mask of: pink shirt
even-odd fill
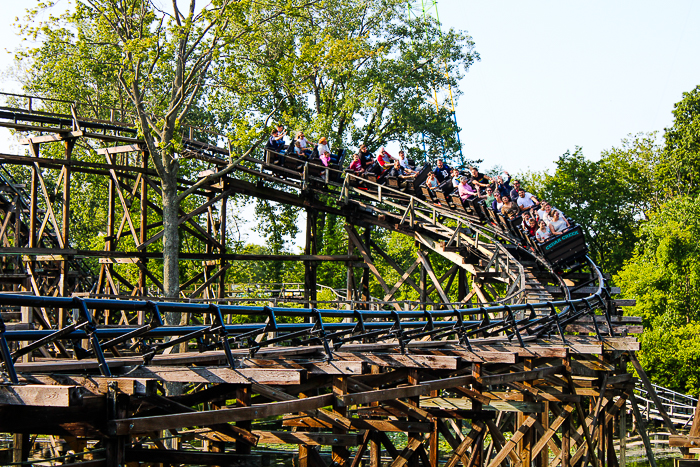
[[[467,184],[460,183],[458,186],[458,190],[460,198],[464,201],[473,197],[476,195],[476,190],[470,186],[467,182]]]

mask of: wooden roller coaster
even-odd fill
[[[162,236],[156,172],[125,112],[8,94],[0,113],[0,125],[22,134],[30,155],[0,154],[0,312],[0,432],[13,436],[0,455],[2,464],[79,465],[267,465],[271,456],[303,466],[519,466],[625,465],[624,446],[628,402],[652,464],[651,446],[634,395],[635,380],[626,363],[634,364],[650,400],[658,397],[635,357],[642,321],[619,312],[628,302],[613,299],[604,274],[587,256],[581,229],[542,248],[522,236],[513,224],[472,203],[465,206],[424,197],[418,186],[380,185],[377,180],[345,173],[338,165],[326,168],[288,155],[281,165],[272,152],[235,159],[216,137],[195,128],[186,129],[183,154],[204,168],[232,170],[213,184],[197,177],[180,179],[181,191],[190,190],[197,206],[180,213],[179,227],[196,241],[200,251],[180,253],[193,275],[182,283],[181,300],[160,300],[161,283],[146,265],[163,259],[158,247]],[[227,252],[227,200],[240,194],[303,208],[307,213],[306,250],[302,255],[246,255]],[[225,275],[235,261],[303,261],[304,297],[275,297],[274,303],[227,293]],[[71,237],[74,176],[98,176],[107,186],[107,214],[103,250],[80,244]],[[348,255],[319,255],[315,220],[320,212],[345,218]],[[406,269],[370,239],[374,228],[398,232],[416,240],[416,260]],[[345,295],[330,302],[317,300],[317,264],[331,260],[347,266]],[[78,141],[105,160],[84,159],[74,153]],[[397,273],[400,279],[392,285],[376,265],[381,261]],[[401,288],[413,289],[421,298],[413,301],[394,299]],[[453,265],[439,277],[432,263],[441,256]],[[121,263],[137,267],[136,280],[119,273]],[[62,157],[45,155],[44,145],[62,145]],[[659,416],[676,435],[676,428],[659,401]],[[381,285],[382,297],[370,297],[371,281]],[[689,460],[694,448],[688,444],[680,449]],[[178,325],[164,318],[166,314],[179,316]],[[26,167],[24,179],[12,168]]]

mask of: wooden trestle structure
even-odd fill
[[[506,228],[482,223],[472,214],[437,206],[388,187],[353,183],[352,176],[328,170],[321,176],[307,165],[301,173],[272,165],[265,157],[236,159],[232,172],[214,183],[182,178],[182,190],[193,189],[188,210],[181,213],[180,227],[201,249],[180,255],[196,272],[182,284],[182,302],[165,302],[157,298],[160,282],[146,265],[162,259],[157,175],[124,112],[98,108],[94,116],[79,105],[12,95],[0,110],[0,125],[21,133],[30,155],[0,155],[0,312],[0,353],[3,363],[0,390],[0,432],[13,435],[3,463],[38,457],[30,448],[43,444],[62,465],[259,465],[277,444],[298,445],[294,463],[303,466],[522,466],[625,465],[626,401],[634,402],[634,378],[626,369],[638,347],[641,322],[622,313],[601,271],[585,257],[557,274],[543,258],[517,240]],[[307,209],[307,243],[304,255],[240,255],[227,252],[227,199],[241,194]],[[225,276],[233,261],[304,261],[306,296],[293,308],[262,305],[227,296]],[[71,237],[70,213],[82,207],[73,204],[74,178],[90,175],[107,184],[107,213],[103,250],[79,244]],[[321,212],[347,219],[348,255],[318,256],[314,219]],[[324,304],[316,301],[316,265],[323,260],[347,264],[346,299]],[[192,128],[183,140],[187,155],[202,168],[221,170],[233,162],[228,151]],[[414,263],[406,270],[370,239],[371,228],[394,230],[413,238],[420,247]],[[419,292],[418,302],[399,302],[393,298],[402,287]],[[381,260],[401,276],[395,284],[389,283],[376,266]],[[439,278],[430,258],[444,257],[454,265]],[[181,313],[180,326],[163,324],[161,312]],[[136,265],[136,280],[119,273],[119,264]],[[371,280],[380,283],[384,297],[369,297]],[[648,445],[643,420],[634,424]],[[13,167],[26,167],[27,178],[19,178]],[[95,273],[86,263],[97,260],[100,269]],[[616,438],[621,440],[621,457],[613,447]],[[231,317],[248,315],[244,325]]]

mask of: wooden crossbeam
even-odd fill
[[[55,407],[72,407],[82,405],[82,394],[80,386],[40,385],[33,385],[14,385],[0,386],[0,405]]]
[[[114,154],[118,154],[130,152],[143,151],[142,147],[138,144],[129,144],[125,145],[112,147],[98,148],[96,152],[99,155]]]
[[[135,369],[129,375],[133,377],[146,378],[164,382],[199,383],[214,383],[249,384],[254,381],[262,384],[291,385],[301,383],[304,370],[292,369],[244,368],[233,370],[229,368],[217,367],[181,367],[149,366]]]
[[[470,446],[483,436],[485,425],[481,422],[472,423],[472,428],[469,433],[465,438],[453,452],[444,467],[455,467]]]
[[[84,135],[82,130],[65,131],[53,134],[38,136],[27,138],[21,138],[18,142],[22,145],[38,144],[43,143],[63,141],[66,140],[80,137]]]
[[[508,441],[504,445],[502,449],[497,454],[492,462],[488,464],[488,467],[495,467],[501,464],[501,463],[511,452],[534,424],[537,420],[535,415],[529,415],[523,422],[523,423]]]

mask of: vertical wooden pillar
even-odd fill
[[[356,299],[356,288],[354,272],[353,263],[352,261],[347,261],[346,292],[346,300],[350,302]],[[348,234],[348,256],[353,255],[355,249],[353,244]],[[348,304],[347,309],[353,309],[353,304]]]
[[[627,416],[626,407],[626,403],[620,411],[619,420],[620,425],[619,430],[620,447],[619,450],[619,467],[626,467],[626,448],[627,428],[627,424],[626,420]]]
[[[420,382],[420,377],[418,369],[410,369],[408,375],[408,384],[413,385],[418,385]],[[419,457],[416,453],[410,457],[406,467],[418,467],[418,463]],[[421,433],[417,432],[408,432],[408,443],[410,444],[413,440],[417,440],[421,441]],[[411,397],[407,399],[409,404],[415,407],[419,407],[420,403],[420,397]]]
[[[370,293],[369,289],[370,271],[367,267],[363,269],[362,286],[362,299],[365,303],[365,309],[369,309]],[[364,231],[364,235],[363,242],[367,250],[367,253],[370,254],[370,250],[371,246],[370,242],[371,238],[371,227],[367,226]]]
[[[71,182],[71,171],[69,165],[64,165],[62,169],[64,172],[64,183],[62,201],[62,220],[61,235],[65,248],[69,248],[70,234],[70,202],[71,192],[70,188]],[[68,258],[64,256],[60,264],[59,295],[66,297],[69,293],[68,275],[69,273]],[[65,160],[70,161],[75,143],[75,139],[69,139],[64,142],[65,146]],[[62,328],[65,326],[66,320],[67,309],[60,308],[59,313],[57,327]]]
[[[30,435],[27,433],[14,433],[13,436],[13,447],[12,454],[13,462],[25,462],[28,460],[30,451]]]
[[[249,407],[251,404],[251,385],[243,385],[236,389],[236,407]],[[236,441],[236,452],[239,454],[250,454],[251,450],[251,446],[244,442]],[[247,420],[245,421],[240,421],[236,422],[236,426],[249,431],[252,429],[252,421]],[[223,446],[221,446],[222,449],[218,452],[223,452]]]
[[[484,436],[479,436],[472,448],[472,452],[475,453],[474,458],[473,467],[482,467],[484,464],[484,445],[483,447]],[[472,375],[475,379],[477,381],[482,377],[482,363],[472,363]],[[484,409],[482,403],[474,400],[472,402],[472,410],[476,412],[480,412]],[[477,382],[473,382],[472,389],[481,394],[483,390],[483,386]],[[473,427],[473,420],[472,425]]]
[[[305,286],[304,295],[307,308],[316,307],[317,293],[317,283],[316,278],[317,262],[307,260],[304,262],[305,268]],[[306,208],[306,232],[305,255],[317,255],[317,219],[316,212],[310,208]]]
[[[381,467],[381,447],[379,433],[374,429],[371,436],[370,446],[369,467]]]
[[[430,467],[438,467],[439,443],[438,418],[437,417],[431,422],[432,426],[432,430],[429,436],[429,455]],[[430,397],[438,398],[438,391],[436,390],[429,393]]]
[[[31,168],[31,181],[29,215],[29,237],[28,248],[37,248],[39,241],[37,237],[38,201],[39,179],[39,169],[38,164],[34,164]],[[29,256],[29,268],[33,274],[36,269],[35,255]],[[39,157],[39,145],[35,143],[31,143],[31,153],[35,157]],[[23,288],[26,292],[32,290],[31,280],[27,280]]]
[[[107,393],[108,417],[110,420],[127,418],[128,414],[129,399],[129,395],[119,392],[116,383],[110,383]],[[125,449],[129,435],[107,437],[103,440],[106,450],[105,454],[107,467],[120,467],[125,465]]]
[[[548,445],[545,445],[542,450],[536,461],[538,467],[548,467],[549,463],[549,449]],[[541,412],[540,422],[545,432],[549,429],[549,401],[543,401],[544,409],[542,413]]]
[[[464,300],[467,295],[467,271],[460,267],[458,270],[458,293],[457,300],[461,302]]]
[[[419,284],[420,290],[420,303],[421,301],[420,307],[421,311],[426,309],[427,295],[427,272],[425,264],[421,264],[420,269],[420,280]]]
[[[332,461],[342,467],[346,466],[349,456],[349,450],[344,446],[332,446]],[[332,386],[333,394],[337,397],[347,394],[347,378],[342,376],[334,376]],[[347,407],[341,406],[337,403],[338,399],[334,399],[333,407],[334,411],[345,417],[347,416]],[[334,434],[346,434],[348,430],[334,426],[333,431]]]
[[[571,456],[570,452],[571,448],[571,416],[565,418],[561,426],[561,463],[562,467],[569,467],[571,462]]]

